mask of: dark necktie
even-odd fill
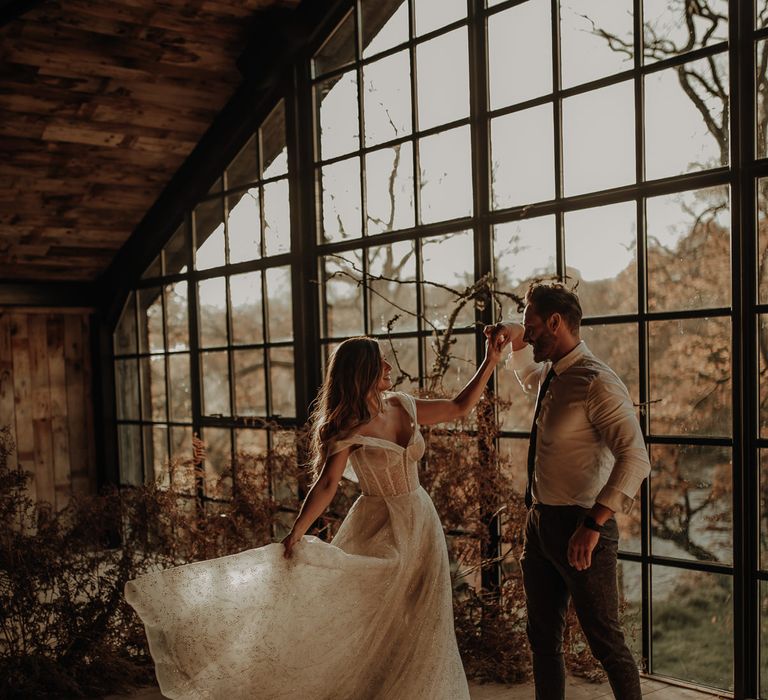
[[[532,506],[533,501],[532,492],[532,484],[535,466],[537,431],[537,419],[539,415],[544,396],[552,379],[556,374],[553,366],[549,371],[541,385],[538,395],[533,420],[530,437],[527,465],[528,477],[525,495],[525,505],[529,510]]]

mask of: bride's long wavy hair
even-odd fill
[[[371,420],[375,414],[371,413],[369,397],[373,397],[378,403],[378,410],[382,409],[380,393],[376,390],[382,374],[382,357],[380,347],[376,340],[365,337],[355,337],[343,341],[336,349],[330,359],[323,384],[314,402],[310,417],[311,426],[310,441],[310,465],[315,479],[319,475],[333,441],[346,438],[353,429]]]

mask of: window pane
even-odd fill
[[[174,354],[168,356],[169,370],[169,380],[171,420],[183,422],[191,421],[191,396],[190,373],[190,362],[188,353]]]
[[[419,372],[418,353],[419,341],[415,338],[399,338],[397,339],[380,339],[380,345],[382,353],[393,366],[391,374],[392,380],[396,385],[393,390],[404,391],[413,395],[419,391]]]
[[[757,0],[756,5],[756,27],[760,28],[768,26],[768,0]]]
[[[495,109],[544,95],[552,92],[552,56],[550,0],[531,0],[488,17],[488,47],[490,107]]]
[[[319,117],[320,131],[319,136],[320,152],[323,159],[329,159],[357,149],[359,144],[357,87],[356,71],[350,71],[340,76],[337,76],[321,82],[315,87],[315,99],[319,109]]]
[[[408,2],[401,0],[364,0],[361,4],[361,21],[363,37],[363,57],[367,58],[398,45],[408,40],[409,31]]]
[[[292,417],[296,415],[295,398],[294,354],[292,348],[281,347],[270,349],[270,383],[272,404],[271,415]]]
[[[566,88],[633,68],[634,45],[633,34],[633,1],[629,0],[560,0],[560,15],[561,65],[563,87]],[[610,43],[605,35],[611,36]]]
[[[625,385],[632,400],[636,405],[639,401],[639,359],[638,328],[636,324],[606,324],[602,325],[586,325],[581,327],[581,336],[594,355],[605,362],[618,376]]]
[[[153,482],[166,489],[169,485],[168,472],[168,428],[164,425],[144,426],[144,463],[147,476],[147,483]]]
[[[764,178],[757,180],[757,234],[758,238],[757,265],[757,294],[759,303],[768,303],[768,179]]]
[[[511,490],[522,504],[527,482],[527,455],[529,442],[527,438],[519,439],[500,438],[499,443],[499,466],[502,473],[510,482]],[[502,512],[504,539],[508,541],[519,538],[519,532],[509,532],[509,525],[517,525],[514,515],[509,517],[512,512],[510,506]]]
[[[165,356],[140,357],[142,389],[142,418],[153,422],[166,421],[167,417]]]
[[[174,488],[183,493],[192,494],[196,493],[195,470],[192,461],[193,454],[192,445],[192,428],[171,426],[170,430],[171,434],[171,448],[170,481]]]
[[[556,236],[554,215],[529,219],[524,219],[494,226],[494,274],[497,280],[496,287],[499,291],[513,293],[523,297],[529,284],[535,280],[556,275]],[[511,314],[516,314],[517,310],[510,301],[505,304],[507,314],[506,318],[497,320],[507,320]]]
[[[206,446],[206,453],[204,473],[205,493],[209,498],[228,499],[232,497],[232,468],[231,435],[230,429],[225,429],[206,427],[203,438]]]
[[[139,352],[143,353],[150,352],[160,352],[164,351],[163,326],[163,314],[161,292],[161,287],[138,289],[137,294],[139,306]]]
[[[260,129],[263,169],[263,178],[270,178],[287,174],[288,170],[286,136],[285,113],[285,102],[281,99],[277,105],[263,123]]]
[[[646,201],[646,213],[648,269],[648,308],[653,311],[729,306],[731,298],[730,212],[728,187],[718,187],[651,198]]]
[[[422,245],[422,273],[425,284],[423,288],[425,319],[438,328],[446,328],[457,304],[458,296],[474,283],[474,253],[472,232],[466,231],[423,239]],[[473,303],[467,303],[457,315],[454,327],[456,329],[474,324],[475,309]],[[450,293],[450,289],[455,290],[456,294]],[[436,287],[429,283],[440,285]]]
[[[267,295],[269,326],[269,342],[276,342],[293,339],[292,305],[291,268],[287,267],[271,268],[266,271]]]
[[[137,352],[136,312],[135,297],[132,291],[128,297],[115,330],[113,338],[115,354],[132,354]]]
[[[646,178],[653,179],[729,165],[728,106],[728,54],[719,54],[709,59],[704,59],[654,73],[645,78],[645,142]],[[692,92],[696,97],[695,103],[684,90]]]
[[[469,116],[469,70],[467,40],[467,28],[461,28],[417,46],[417,57],[418,123],[419,129],[423,130]]]
[[[652,551],[656,555],[691,560],[732,563],[732,466],[731,449],[727,447],[669,445],[652,445],[650,454],[652,467],[651,482]]]
[[[120,467],[120,480],[122,484],[139,486],[143,484],[140,425],[118,425],[118,440]]]
[[[230,264],[260,258],[260,231],[261,227],[260,216],[259,187],[256,187],[227,197],[227,208],[228,212],[227,227]]]
[[[261,274],[260,270],[242,274],[234,275],[229,278],[232,315],[232,344],[253,344],[263,342],[263,324]]]
[[[315,55],[313,62],[313,67],[315,76],[331,71],[355,60],[355,26],[354,15],[351,11],[344,20]]]
[[[232,189],[258,180],[259,176],[257,142],[255,135],[250,137],[245,145],[231,163],[226,170],[226,185],[227,189]]]
[[[166,324],[168,347],[170,351],[189,348],[188,305],[187,281],[181,281],[174,284],[165,286]]]
[[[467,8],[466,0],[414,0],[415,12],[415,29],[417,35],[423,35],[465,17]]]
[[[150,367],[150,357],[139,357],[139,381],[141,385],[141,403],[140,407],[141,415],[141,419],[147,421],[152,420],[152,379]],[[144,448],[146,452],[146,444]]]
[[[768,449],[763,448],[758,450],[759,467],[757,471],[759,476],[759,511],[760,515],[759,546],[759,565],[760,569],[764,570],[768,569]],[[766,608],[764,613],[768,614],[768,608]],[[752,473],[751,468],[748,473]],[[764,639],[764,644],[768,639]],[[768,677],[763,680],[768,681]]]
[[[555,194],[553,106],[548,104],[519,112],[513,113],[491,120],[491,148],[492,206],[497,209],[553,199]]]
[[[405,50],[363,67],[363,94],[365,133],[365,145],[370,146],[397,138],[411,132],[410,64],[408,51]]]
[[[449,565],[451,569],[454,586],[459,585],[467,587],[480,595],[482,586],[481,561],[482,557],[479,540],[475,537],[461,537],[449,534],[446,538],[449,557]]]
[[[238,479],[244,478],[245,473],[256,476],[263,476],[265,469],[265,460],[268,449],[267,436],[267,430],[251,429],[235,430],[236,467]]]
[[[360,251],[350,251],[341,256],[327,257],[323,259],[324,271],[323,277],[324,283],[323,329],[325,337],[331,336],[343,338],[364,333],[362,296],[358,282],[362,276],[362,259]]]
[[[433,385],[427,387],[445,396],[454,396],[459,390],[463,388],[476,371],[477,367],[475,345],[475,337],[472,333],[454,336],[456,342],[450,346],[448,367],[442,379],[436,379]],[[426,341],[425,366],[425,372],[428,376],[436,373],[435,361],[437,357],[434,345],[435,340],[431,338]]]
[[[768,57],[768,41],[763,40],[756,43],[756,89],[757,93],[756,102],[756,123],[757,133],[756,154],[759,159],[768,156],[768,146],[767,142],[768,132],[768,113],[766,109],[768,98]],[[764,13],[768,18],[768,9]]]
[[[690,434],[720,436],[729,436],[732,430],[731,381],[732,376],[730,318],[702,318],[696,319],[649,322],[650,376],[650,400],[651,432],[655,434]]]
[[[568,98],[563,101],[563,141],[564,191],[567,196],[617,187],[635,182],[634,91],[632,80]]]
[[[514,430],[527,431],[531,428],[536,399],[535,395],[524,393],[512,369],[508,367],[509,360],[507,359],[504,365],[500,365],[496,372],[496,388],[500,400],[509,403],[499,412],[500,428],[504,430]],[[523,478],[527,480],[527,472],[523,471]],[[525,481],[523,481],[523,489],[520,493],[524,493]],[[527,454],[527,441],[526,443],[526,456]]]
[[[412,227],[414,222],[413,146],[409,142],[367,154],[365,162],[366,177],[367,232],[373,234]]]
[[[139,382],[137,358],[128,359],[115,361],[116,398],[117,402],[116,411],[118,420],[139,420]]]
[[[634,562],[619,560],[617,564],[617,572],[619,596],[620,623],[625,635],[625,639],[638,667],[643,667],[642,636],[642,565]],[[620,539],[620,547],[625,551],[624,544]]]
[[[156,277],[160,277],[162,274],[162,255],[158,255],[146,269],[140,278],[144,279],[148,279]]]
[[[368,252],[368,270],[371,277],[369,297],[370,330],[374,333],[386,333],[389,322],[392,322],[392,331],[397,332],[417,330],[416,303],[417,294],[415,245],[413,241],[403,241],[398,243],[370,248]],[[377,281],[377,277],[385,278]]]
[[[263,189],[264,197],[264,228],[265,250],[266,255],[276,255],[290,251],[290,220],[289,187],[287,178],[275,182],[266,184]]]
[[[226,284],[224,277],[202,280],[198,284],[199,306],[199,320],[200,342],[202,347],[223,346],[227,344],[226,293]]]
[[[472,196],[470,134],[469,127],[465,126],[421,139],[419,143],[420,169],[421,223],[429,223],[457,218],[470,215],[472,211]]]
[[[166,244],[163,251],[166,275],[182,273],[186,273],[189,256],[189,243],[187,237],[186,225],[182,223],[171,238]]]
[[[205,415],[230,415],[228,355],[226,351],[219,352],[209,352],[201,353],[204,398],[203,405],[203,411]]]
[[[222,202],[219,198],[198,204],[194,211],[195,239],[196,243],[195,260],[196,269],[208,269],[226,264],[225,263],[224,224]]]
[[[322,218],[324,239],[329,242],[361,236],[361,201],[360,160],[355,157],[322,168]]]
[[[723,689],[733,689],[733,621],[732,580],[730,576],[683,570],[655,565],[652,569],[652,672],[691,682]]]
[[[764,697],[768,696],[768,582],[760,581],[760,597],[759,602],[760,618],[759,622],[760,636],[760,696]],[[768,25],[768,18],[766,18],[763,23]]]
[[[566,271],[571,283],[578,282],[578,293],[585,316],[602,316],[637,311],[636,212],[635,202],[626,202],[617,204],[565,213],[565,249]]]
[[[759,376],[758,374],[759,388],[759,405],[760,437],[768,437],[768,315],[760,314],[758,320]]]
[[[272,450],[274,459],[271,471],[273,495],[276,500],[294,509],[298,506],[298,482],[293,465],[297,464],[296,436],[294,430],[284,431],[275,430],[271,432],[272,442]]]
[[[264,367],[264,350],[236,350],[233,355],[235,378],[236,414],[240,416],[258,415],[266,416],[265,376]]]
[[[643,0],[644,42],[644,58],[646,64],[685,53],[689,51],[727,41],[728,37],[728,0],[708,0],[704,3],[680,2],[669,2],[669,0]]]

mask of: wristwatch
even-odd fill
[[[603,527],[597,523],[597,521],[591,516],[587,515],[584,519],[582,523],[584,527],[599,533],[603,533]]]

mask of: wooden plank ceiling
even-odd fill
[[[294,0],[49,0],[37,3],[0,27],[0,281],[96,280],[235,91],[242,78],[235,64],[260,11],[272,5],[295,6]]]

